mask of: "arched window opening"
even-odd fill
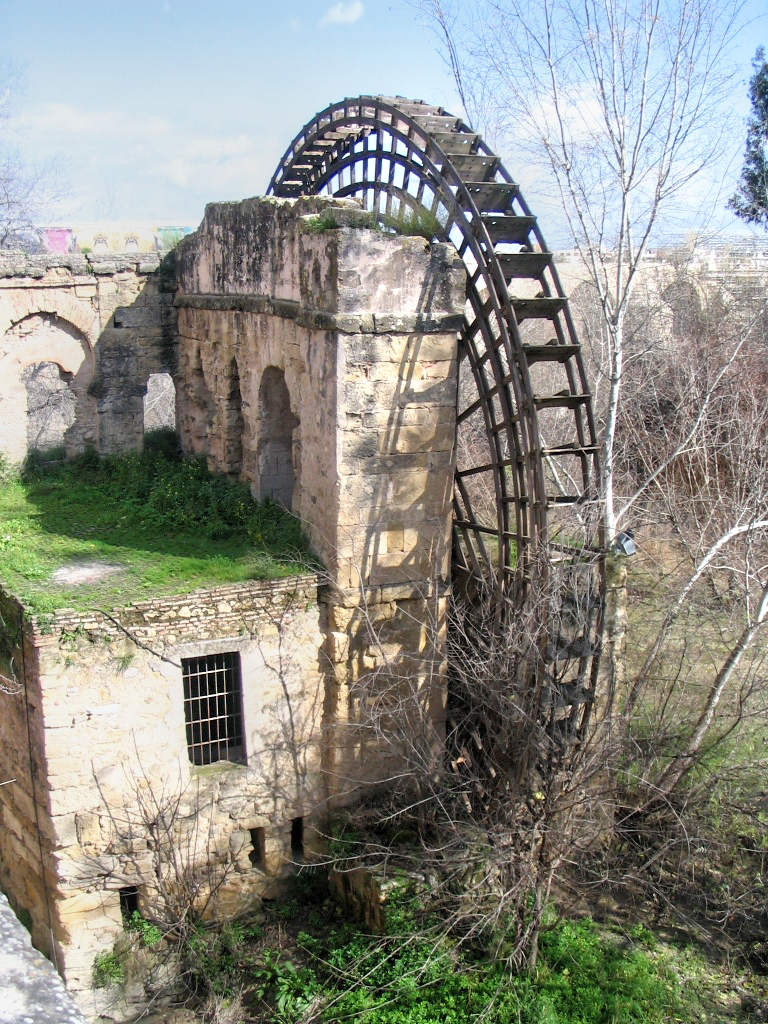
[[[259,439],[258,452],[259,496],[262,500],[269,498],[291,510],[295,480],[293,455],[294,431],[300,422],[292,412],[289,393],[283,371],[271,365],[264,371],[259,390]]]
[[[236,361],[233,357],[229,370],[229,385],[224,410],[224,432],[225,440],[224,461],[224,471],[230,476],[239,478],[243,465],[243,443],[244,423],[240,385],[240,379]]]
[[[64,446],[66,433],[74,425],[76,410],[76,395],[72,386],[73,374],[65,371],[57,364],[52,362],[40,362],[25,367],[21,372],[21,380],[25,387],[27,396],[27,443],[30,450],[50,451]]]
[[[147,388],[144,398],[144,431],[166,428],[176,429],[176,390],[172,376],[166,372],[150,374],[147,381]]]

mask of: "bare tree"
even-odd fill
[[[656,627],[638,635],[637,649],[644,652],[632,672],[624,714],[628,720],[652,691],[659,714],[657,732],[676,732],[681,738],[672,757],[645,766],[643,782],[652,786],[655,799],[666,799],[696,765],[703,747],[734,726],[748,710],[759,675],[759,662],[742,672],[739,667],[764,624],[768,607],[766,566],[768,562],[768,472],[763,455],[768,434],[768,415],[764,400],[768,369],[764,340],[768,307],[751,280],[730,273],[727,284],[692,276],[682,266],[683,277],[666,286],[669,325],[666,332],[658,313],[644,326],[664,341],[630,367],[617,434],[617,459],[638,520],[655,523],[655,533],[664,535],[667,567],[666,608]],[[686,693],[679,670],[666,679],[663,665],[684,641],[687,649],[680,662],[685,674],[695,662],[697,647],[708,647],[708,668],[697,663],[697,699]],[[695,635],[686,636],[680,623],[699,620]],[[716,717],[725,697],[728,706],[724,716]]]
[[[736,31],[741,0],[712,4],[699,0],[484,0],[458,8],[449,0],[422,0],[440,30],[469,118],[489,126],[499,143],[509,149],[525,148],[551,174],[570,232],[596,292],[601,312],[600,329],[607,356],[601,370],[606,380],[602,462],[606,536],[613,537],[628,508],[616,505],[614,452],[626,349],[626,322],[633,293],[654,232],[677,203],[686,203],[689,191],[722,146],[723,116],[719,99],[733,74],[725,58]]]
[[[561,842],[563,809],[576,803],[577,783],[589,776],[590,757],[601,754],[606,764],[632,762],[639,803],[672,806],[673,796],[690,786],[705,753],[743,720],[760,684],[762,662],[754,646],[767,620],[766,557],[768,492],[765,486],[764,344],[765,295],[690,277],[690,259],[670,254],[663,277],[649,269],[650,243],[685,211],[690,223],[692,198],[707,182],[707,167],[723,144],[724,119],[721,102],[730,78],[728,49],[737,29],[740,0],[711,5],[699,0],[482,0],[466,5],[447,0],[419,0],[439,35],[469,118],[503,149],[522,150],[546,170],[588,278],[577,310],[590,350],[594,392],[602,427],[604,527],[609,542],[631,519],[654,525],[665,546],[645,562],[657,571],[659,620],[645,620],[628,666],[622,716],[608,706],[579,756],[560,761],[561,799],[548,799],[545,785],[537,789],[546,807],[536,834],[556,837],[552,858],[570,856]],[[614,595],[604,625],[615,685],[625,658],[626,568],[615,564]],[[583,808],[570,820],[583,821]]]
[[[582,648],[561,638],[588,635],[597,595],[591,566],[564,562],[553,569],[514,623],[500,630],[492,610],[482,604],[464,604],[456,594],[446,617],[438,598],[421,600],[418,623],[425,636],[421,673],[408,652],[388,653],[386,637],[370,618],[366,618],[367,643],[377,667],[358,678],[352,692],[360,711],[357,724],[366,743],[390,755],[396,772],[378,795],[372,817],[376,825],[368,841],[345,866],[395,861],[427,880],[433,908],[440,910],[429,927],[448,930],[459,942],[506,960],[513,968],[536,965],[539,931],[552,882],[573,850],[575,839],[595,832],[583,794],[589,780],[603,770],[605,745],[591,738],[594,689],[581,671]],[[435,697],[446,683],[442,674],[446,626],[449,652],[446,736],[435,716]],[[385,836],[416,830],[418,846],[389,845]],[[550,672],[538,671],[531,660],[546,649],[551,662]],[[423,655],[434,650],[433,676],[423,676]]]
[[[18,70],[8,65],[0,67],[0,249],[29,245],[29,232],[33,230],[36,221],[63,193],[59,172],[54,161],[32,164],[24,160],[17,147],[13,145],[13,120],[20,79]]]

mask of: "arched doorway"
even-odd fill
[[[295,478],[293,451],[294,443],[294,432],[300,421],[291,411],[290,396],[283,371],[273,365],[264,370],[259,390],[258,492],[261,500],[268,498],[290,510],[292,506]]]
[[[21,462],[30,448],[45,450],[65,446],[69,454],[93,443],[95,434],[95,401],[88,390],[93,378],[93,356],[89,342],[80,329],[55,313],[38,312],[27,315],[12,325],[0,339],[0,415],[4,424],[2,451],[13,462]]]
[[[166,372],[151,373],[147,380],[146,391],[144,398],[144,432],[163,428],[176,429],[176,388],[171,374]]]
[[[65,446],[67,432],[76,420],[76,395],[72,387],[73,374],[62,369],[57,363],[45,361],[25,366],[20,376],[26,390],[27,402],[27,442],[29,450],[48,451]]]

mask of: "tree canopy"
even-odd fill
[[[768,231],[768,65],[763,47],[759,47],[752,62],[754,73],[750,81],[749,96],[752,108],[747,124],[746,151],[738,189],[728,204],[738,217],[748,223],[760,224]]]

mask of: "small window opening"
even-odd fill
[[[299,817],[291,820],[291,851],[293,862],[302,862],[304,858],[304,828],[303,817]]]
[[[258,827],[250,830],[250,836],[253,848],[249,856],[249,860],[253,867],[261,870],[265,870],[266,857],[265,844],[265,827]]]
[[[139,913],[139,891],[137,886],[128,886],[119,889],[119,898],[121,915],[124,923],[129,923],[135,913]]]
[[[204,765],[219,761],[244,762],[242,691],[239,654],[234,652],[182,659],[186,732],[189,757],[192,764]]]

